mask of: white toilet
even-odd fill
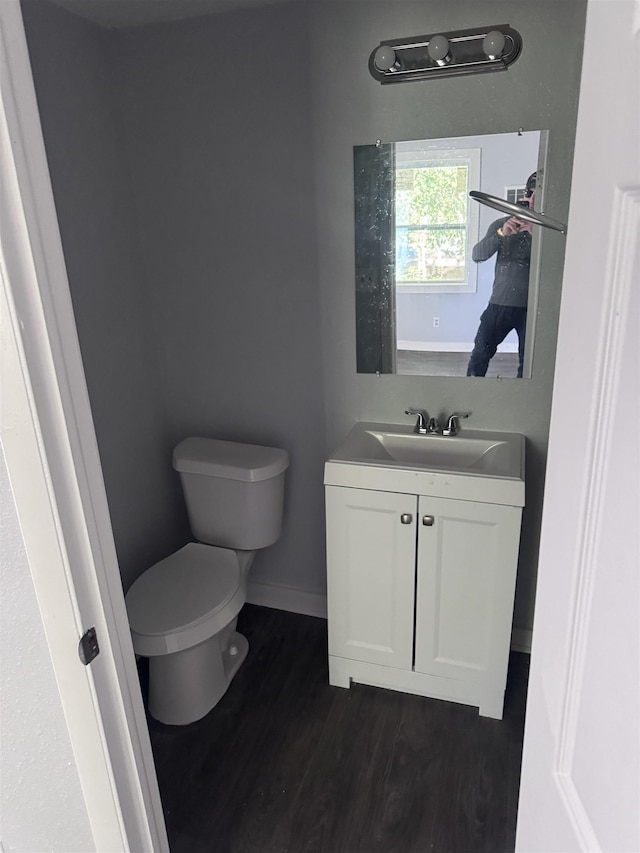
[[[190,543],[144,572],[134,583],[125,597],[135,653],[149,658],[149,711],[154,718],[166,724],[184,725],[202,718],[219,702],[248,653],[248,641],[235,630],[238,614],[246,600],[247,575],[256,550],[275,543],[281,532],[285,472],[288,466],[288,454],[280,449],[205,438],[187,438],[174,449],[173,466],[180,474],[192,531],[198,542]]]

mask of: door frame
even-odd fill
[[[77,334],[19,0],[4,0],[0,5],[1,112],[0,116],[1,240],[3,351],[2,442],[19,521],[89,819],[97,850],[169,851],[169,847],[134,654]],[[100,653],[89,666],[83,666],[78,655],[79,638],[92,625],[97,631]]]
[[[640,262],[640,186],[639,134],[640,0],[588,0],[585,38],[551,416],[528,696],[526,714],[516,846],[517,852],[636,851],[640,842],[638,752],[639,675],[638,666],[638,514],[640,510],[638,407],[638,368],[637,299]],[[602,44],[616,43],[616,61],[603,63]]]

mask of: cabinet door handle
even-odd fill
[[[413,518],[412,514],[405,513],[401,515],[401,519],[400,519],[402,524],[411,524],[413,520]]]
[[[422,524],[425,526],[433,526],[435,520],[434,516],[430,515],[425,515],[422,519]]]

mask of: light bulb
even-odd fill
[[[502,55],[505,43],[505,37],[503,33],[497,30],[493,30],[486,35],[483,41],[483,51],[490,60],[494,60],[500,58]]]
[[[382,72],[390,71],[398,62],[396,54],[392,47],[388,45],[381,45],[375,50],[373,61],[376,68]]]
[[[442,66],[451,62],[451,56],[449,52],[449,43],[446,37],[442,35],[436,35],[431,38],[428,45],[428,54],[438,65]]]

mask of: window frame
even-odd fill
[[[527,198],[526,194],[527,190],[526,185],[507,185],[505,187],[504,198],[511,203],[517,204],[518,202]]]
[[[396,142],[395,170],[410,168],[432,168],[461,165],[468,166],[468,190],[480,186],[481,166],[481,148],[437,148],[416,146],[415,142]],[[478,204],[472,204],[472,200],[467,195],[466,242],[466,254],[464,270],[464,280],[456,283],[430,282],[426,281],[406,283],[395,281],[398,294],[416,294],[473,293],[477,292],[477,266],[471,258],[473,246],[478,242],[480,214]]]

